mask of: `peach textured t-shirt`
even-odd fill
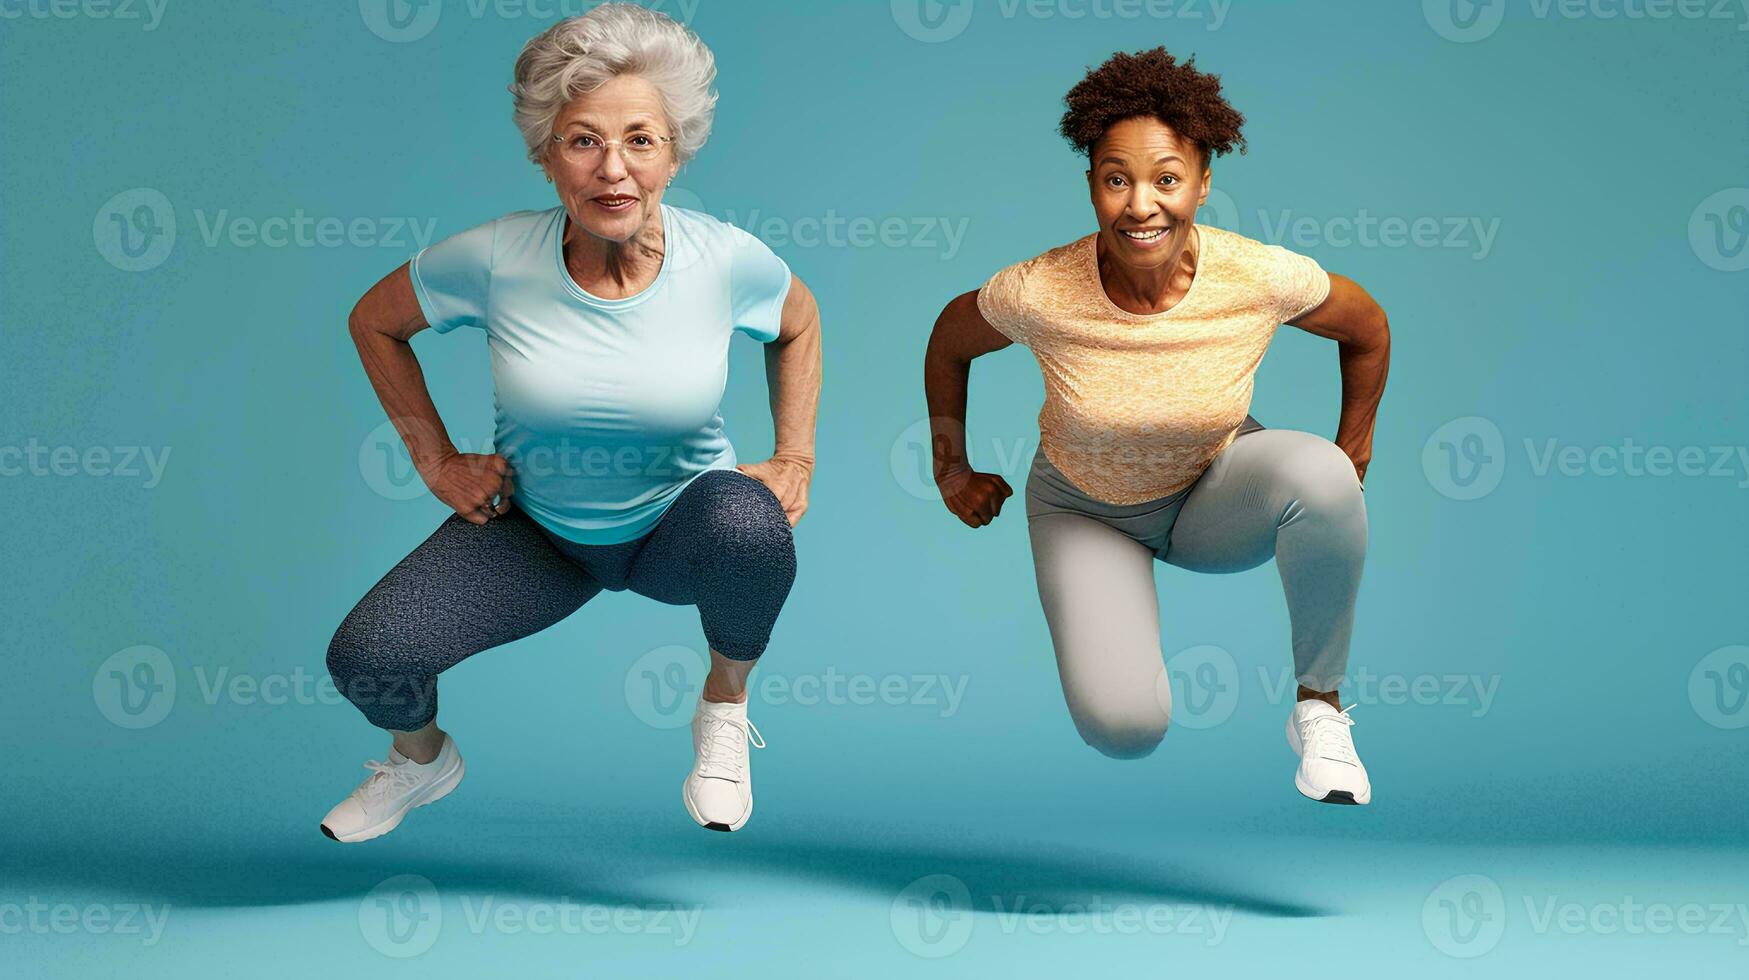
[[[1212,226],[1197,225],[1200,247],[1194,279],[1184,298],[1164,313],[1141,315],[1122,310],[1106,294],[1098,274],[1094,234],[999,270],[977,293],[981,314],[1000,333],[1032,350],[1045,380],[1046,396],[1038,418],[1042,450],[1054,467],[1091,497],[1111,504],[1135,504],[1161,498],[1189,486],[1234,438],[1250,407],[1255,373],[1278,326],[1318,307],[1331,289],[1327,273],[1312,258]]]

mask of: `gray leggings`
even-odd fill
[[[1170,690],[1165,681],[1153,560],[1200,572],[1227,573],[1251,569],[1275,557],[1289,610],[1295,671],[1301,684],[1318,691],[1336,690],[1345,671],[1367,539],[1367,521],[1361,486],[1350,458],[1332,442],[1304,431],[1264,429],[1248,416],[1240,434],[1190,487],[1156,501],[1116,506],[1087,497],[1038,452],[1026,485],[1026,509],[1039,593],[1054,645],[1065,699],[1079,734],[1092,746],[1118,759],[1148,755],[1163,738],[1170,719]]]
[[[750,660],[760,657],[797,572],[792,533],[780,501],[764,484],[738,470],[707,470],[686,486],[654,528],[638,540],[612,545],[582,545],[554,536],[516,506],[480,526],[453,515],[381,579],[344,619],[329,645],[326,664],[337,687],[377,727],[402,731],[418,730],[436,717],[436,675],[475,653],[536,633],[562,620],[601,591],[633,591],[671,605],[697,605],[708,645],[729,659]]]

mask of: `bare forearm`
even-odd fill
[[[1365,343],[1339,343],[1339,357],[1342,386],[1341,412],[1335,442],[1340,447],[1359,460],[1369,460],[1377,412],[1385,388],[1390,356],[1389,330],[1382,328]]]
[[[365,371],[388,417],[407,446],[412,460],[421,471],[456,451],[429,393],[421,367],[409,343],[369,329],[353,329],[352,335]]]
[[[944,473],[968,468],[965,427],[969,383],[970,363],[956,358],[939,349],[933,340],[925,357],[924,382],[930,424],[934,474],[938,482]]]
[[[815,429],[822,378],[822,354],[819,330],[813,329],[799,334],[788,342],[768,344],[765,349],[766,367],[774,429],[774,458],[788,458],[813,463],[815,458]]]

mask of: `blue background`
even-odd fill
[[[1328,5],[959,2],[666,3],[714,48],[722,95],[713,137],[669,197],[762,234],[819,296],[826,361],[811,509],[796,531],[801,573],[755,684],[759,813],[743,833],[705,835],[682,812],[687,684],[703,647],[694,610],[608,593],[550,631],[470,660],[445,675],[443,720],[470,762],[464,787],[379,842],[340,848],[315,825],[387,747],[353,708],[318,691],[327,639],[353,602],[446,516],[406,468],[344,327],[357,296],[419,248],[405,220],[441,239],[496,215],[556,200],[521,148],[505,90],[519,45],[575,5],[443,2],[397,32],[375,1],[168,2],[158,20],[34,2],[0,18],[1,447],[144,447],[166,462],[159,480],[95,464],[6,471],[7,747],[0,824],[0,922],[10,959],[41,975],[570,975],[582,973],[1061,975],[1070,970],[1290,969],[1310,975],[1459,975],[1475,956],[1498,971],[1742,966],[1749,928],[1648,933],[1594,912],[1627,904],[1740,909],[1745,901],[1749,642],[1744,395],[1749,206],[1749,17],[1627,17],[1616,4],[1548,9],[1532,0]],[[1159,566],[1164,648],[1214,665],[1174,672],[1184,715],[1150,759],[1113,762],[1079,742],[1061,700],[1017,495],[990,528],[964,528],[928,489],[920,361],[935,313],[1000,267],[1092,231],[1081,162],[1054,133],[1063,94],[1092,63],[1157,43],[1217,74],[1246,121],[1250,153],[1216,161],[1213,221],[1305,253],[1365,286],[1391,314],[1394,356],[1367,480],[1371,541],[1351,665],[1376,683],[1346,690],[1376,795],[1369,808],[1318,807],[1296,794],[1283,733],[1289,626],[1274,567],[1210,577]],[[976,363],[969,423],[975,464],[1021,486],[1043,388],[1030,354],[1017,346]],[[1334,435],[1340,395],[1334,344],[1284,327],[1259,373],[1252,412],[1266,425]],[[488,443],[492,398],[483,334],[466,330],[413,344],[454,439],[475,452]],[[595,935],[468,924],[482,900],[524,911],[565,899],[590,905],[700,908],[690,942],[632,928]],[[1597,461],[1542,469],[1546,447],[1618,447],[1726,447],[1726,475],[1625,475]],[[760,348],[739,339],[723,414],[744,461],[772,445]],[[1230,911],[1222,936],[1189,926],[1102,935],[1078,902]],[[102,925],[31,926],[29,902],[64,908],[170,906],[157,942]],[[1470,228],[1455,246],[1349,242],[1342,221],[1366,215]],[[356,223],[343,242],[249,243],[248,223],[303,216]],[[903,219],[905,239],[882,245],[814,237],[832,219]],[[162,242],[151,267],[130,272],[125,245]],[[402,874],[420,888],[383,907],[379,885]],[[391,922],[442,924],[427,948]],[[162,652],[143,675],[130,666],[137,646]],[[224,688],[237,675],[290,698]],[[160,687],[123,695],[114,671]],[[908,902],[946,881],[932,912]]]

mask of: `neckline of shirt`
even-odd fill
[[[1207,234],[1204,226],[1197,224],[1194,228],[1200,243],[1197,266],[1193,279],[1184,296],[1170,309],[1156,313],[1140,314],[1121,308],[1105,291],[1099,272],[1097,246],[1098,232],[1093,233],[1082,240],[1087,254],[1084,267],[1087,271],[1087,282],[1104,310],[1122,318],[1139,322],[1156,322],[1173,317],[1189,303],[1207,277],[1212,253],[1214,236]]]
[[[569,219],[568,212],[562,204],[557,207],[557,227],[554,257],[557,274],[571,295],[589,305],[600,309],[614,311],[631,308],[645,301],[656,292],[668,276],[671,264],[670,257],[674,248],[673,228],[668,205],[658,202],[663,227],[664,253],[657,275],[645,288],[629,296],[615,299],[601,297],[587,291],[571,276],[565,261],[563,245]]]

